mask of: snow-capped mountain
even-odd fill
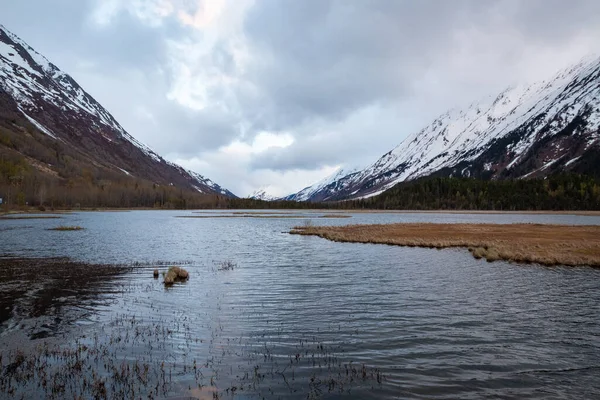
[[[361,168],[355,167],[353,168],[340,168],[333,173],[322,180],[311,186],[307,187],[296,193],[283,198],[284,200],[299,201],[324,201],[339,192],[343,191],[350,182],[350,179],[342,179],[346,177],[351,178],[361,171]]]
[[[329,178],[288,197],[297,200],[321,201],[363,198],[376,195],[402,182],[430,175],[471,176],[489,179],[539,177],[559,170],[572,170],[586,173],[591,168],[600,168],[589,161],[600,151],[600,58],[594,55],[560,72],[551,79],[527,85],[513,86],[496,95],[475,103],[463,110],[453,109],[440,116],[429,125],[406,139],[398,146],[364,169]]]
[[[131,176],[164,185],[176,186],[208,194],[216,194],[235,197],[232,193],[206,178],[165,160],[159,155],[127,133],[108,111],[93,98],[71,77],[62,71],[18,37],[0,25],[0,94],[6,94],[12,101],[6,100],[5,107],[8,111],[20,113],[36,128],[53,139],[71,147],[82,153],[95,165]]]
[[[246,198],[253,199],[267,201],[271,201],[278,200],[279,198],[268,193],[268,189],[266,188],[260,188],[256,190],[250,195]]]

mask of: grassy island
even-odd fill
[[[371,243],[415,247],[442,248],[463,247],[469,249],[475,258],[484,258],[489,261],[504,260],[519,263],[537,263],[545,265],[589,266],[600,267],[600,226],[578,226],[535,224],[457,224],[405,223],[393,224],[332,226],[297,226],[289,233],[301,235],[311,235],[338,242]]]

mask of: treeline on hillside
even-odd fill
[[[0,108],[0,196],[3,200],[2,210],[20,208],[28,206],[58,208],[117,208],[122,207],[169,208],[226,208],[226,198],[222,196],[202,194],[192,190],[163,185],[126,175],[119,171],[92,163],[87,156],[58,140],[53,139],[42,133],[19,115]]]
[[[66,178],[42,173],[22,159],[10,159],[0,154],[0,196],[3,200],[3,204],[0,208],[4,210],[22,208],[26,206],[45,208],[152,208],[178,209],[221,208],[226,207],[226,199],[222,196],[206,195],[170,186],[157,185],[147,181],[124,177],[113,177],[103,176],[97,179],[89,170],[84,169],[81,176]]]
[[[269,201],[247,198],[239,198],[235,199],[227,199],[227,208],[232,209],[256,209],[260,210],[265,209],[340,209],[343,204],[334,202],[324,203],[306,202],[286,201],[282,200],[273,201]]]
[[[463,178],[427,178],[399,184],[378,196],[372,198],[351,202],[353,207],[359,208],[428,210],[432,209],[465,210],[505,210],[509,211],[520,210],[600,210],[600,180],[587,176],[564,173],[550,176],[544,179],[486,180]]]
[[[600,178],[581,175],[564,173],[541,179],[492,180],[482,180],[467,178],[426,178],[399,184],[380,195],[367,199],[325,203],[313,203],[307,202],[297,203],[281,201],[271,202],[249,199],[230,200],[227,205],[231,208],[252,208],[257,209],[270,208],[354,209],[409,210],[496,210],[500,211],[531,210],[600,210]]]
[[[84,166],[75,159],[67,155],[60,155],[49,163],[51,168],[42,163],[26,157],[14,151],[8,151],[6,147],[0,146],[0,196],[3,200],[2,210],[15,209],[31,206],[42,208],[116,208],[125,207],[164,208],[168,209],[175,208],[183,209],[190,208],[226,208],[226,200],[223,196],[207,195],[171,186],[157,185],[151,182],[126,176],[120,173],[88,165]]]

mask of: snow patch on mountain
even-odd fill
[[[41,124],[33,118],[31,117],[21,110],[21,111],[26,118],[37,128],[42,132],[51,137],[54,139],[59,140],[59,138],[55,135],[48,129]]]

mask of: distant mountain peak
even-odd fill
[[[268,187],[263,187],[256,190],[250,195],[248,197],[249,199],[253,199],[267,201],[273,201],[278,199],[278,197],[273,195],[269,194],[268,189],[269,191]]]
[[[305,201],[309,200],[318,201],[327,201],[329,198],[328,194],[333,194],[338,190],[338,186],[331,187],[333,184],[341,182],[341,179],[348,176],[352,176],[362,170],[360,167],[352,166],[353,167],[340,166],[333,173],[311,186],[305,188],[299,192],[284,197],[285,200],[300,201]],[[315,200],[315,195],[319,194],[318,200]],[[343,186],[342,182],[339,186]]]

